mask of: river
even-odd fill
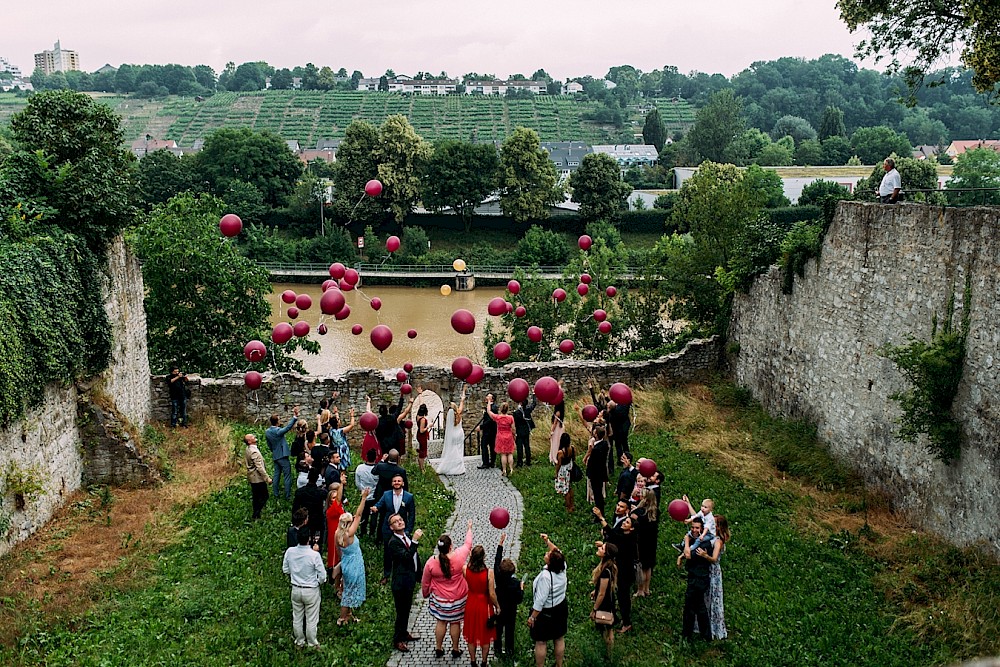
[[[437,287],[427,288],[392,286],[365,287],[344,293],[352,312],[346,320],[338,321],[331,316],[322,316],[319,306],[321,286],[317,284],[287,283],[273,283],[270,298],[272,323],[306,321],[311,325],[310,339],[320,343],[322,350],[316,356],[299,351],[295,356],[302,360],[308,374],[319,376],[337,375],[351,368],[400,368],[407,362],[430,365],[449,365],[457,356],[467,356],[475,360],[483,358],[483,329],[488,318],[487,305],[491,298],[504,295],[505,291],[498,287],[481,288],[468,292],[453,291],[444,297]],[[313,304],[295,320],[289,320],[284,314],[288,307],[279,298],[286,289],[311,296]],[[460,307],[475,314],[477,325],[473,334],[461,335],[453,330],[450,323],[451,314]],[[372,345],[369,336],[371,329],[380,324],[386,325],[393,331],[393,342],[382,354]],[[321,317],[330,329],[326,335],[318,335],[317,330]],[[370,300],[375,297],[381,298],[382,306],[378,312],[371,308]],[[355,336],[350,332],[354,324],[359,324],[365,329],[361,335]],[[410,328],[417,330],[416,339],[409,339],[406,334]]]

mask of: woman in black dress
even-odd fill
[[[618,568],[616,562],[618,550],[614,544],[602,542],[597,542],[597,555],[602,559],[592,573],[592,582],[594,589],[592,593],[593,607],[590,618],[595,621],[595,625],[601,633],[606,645],[607,656],[610,658],[614,642],[614,625],[618,619],[615,610],[615,591],[617,584]],[[597,612],[604,612],[612,614],[612,620],[610,624],[597,622]]]
[[[641,564],[642,574],[642,580],[638,582],[637,597],[645,597],[650,595],[650,583],[652,571],[656,564],[657,552],[659,516],[656,495],[652,489],[644,488],[640,493],[640,499],[638,504],[632,511],[631,516],[634,522],[638,527],[638,560]]]

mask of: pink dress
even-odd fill
[[[495,451],[499,454],[513,454],[515,450],[515,442],[513,434],[513,426],[514,420],[513,416],[505,414],[490,414],[491,417],[497,426],[497,432],[495,442]]]
[[[362,444],[362,461],[368,461],[367,455],[368,451],[374,449],[376,453],[376,461],[382,456],[381,448],[377,439],[372,432],[366,432]]]

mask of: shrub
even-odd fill
[[[516,263],[523,266],[537,265],[542,266],[563,264],[569,258],[570,250],[565,238],[554,232],[536,225],[532,225],[519,242],[515,254]]]

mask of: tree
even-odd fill
[[[850,191],[845,187],[835,182],[826,180],[817,179],[804,187],[797,201],[798,206],[815,205],[822,207],[825,201],[831,198],[838,200],[847,200],[851,198]]]
[[[194,75],[198,84],[210,92],[214,92],[216,88],[216,75],[213,68],[207,65],[198,65],[193,68]]]
[[[755,164],[748,166],[743,175],[743,186],[756,194],[760,205],[766,208],[777,208],[789,206],[790,202],[784,193],[784,186],[783,181],[777,172],[772,169],[764,169]]]
[[[421,191],[421,175],[431,154],[431,146],[418,135],[405,116],[397,114],[389,116],[379,129],[379,141],[375,157],[378,164],[378,177],[384,188],[381,197],[392,213],[396,222],[401,224],[419,200]]]
[[[876,63],[890,57],[888,70],[890,74],[902,73],[911,90],[920,85],[931,66],[949,55],[958,44],[964,45],[961,55],[962,62],[974,72],[972,83],[979,92],[993,92],[1000,79],[1000,4],[970,0],[956,0],[952,2],[914,2],[910,0],[838,0],[841,17],[852,32],[863,28],[871,32],[871,39],[862,40],[856,45],[859,57],[874,57]],[[903,65],[898,58],[913,53],[912,65]]]
[[[758,155],[755,163],[764,166],[790,166],[793,162],[793,151],[788,145],[780,142],[774,142],[765,146]]]
[[[209,183],[213,192],[220,195],[228,189],[231,180],[243,181],[253,184],[261,193],[267,206],[274,208],[282,208],[302,173],[301,164],[282,138],[268,131],[255,132],[247,128],[221,128],[207,137],[203,148],[195,157],[194,168],[198,178]]]
[[[365,183],[378,176],[378,161],[376,155],[379,143],[379,134],[377,128],[365,121],[355,120],[350,123],[345,131],[345,137],[338,150],[335,166],[333,208],[336,216],[346,221],[354,220],[366,222],[382,221],[385,209],[381,197],[365,197]]]
[[[666,139],[666,129],[658,109],[654,107],[646,116],[642,132],[644,143],[655,146],[658,152],[662,150],[664,144]]]
[[[533,130],[518,126],[501,146],[499,183],[501,208],[504,214],[521,223],[531,220],[540,220],[548,217],[548,207],[562,200],[562,194],[557,187],[557,172],[546,151],[541,149],[538,134]]]
[[[901,182],[905,197],[910,201],[929,201],[933,203],[943,203],[943,197],[937,192],[938,184],[936,166],[933,162],[922,160],[917,160],[911,157],[899,157],[893,154],[884,157],[894,157],[897,169],[900,174]],[[854,194],[855,199],[862,200],[871,200],[878,188],[885,173],[881,159],[874,167],[869,177],[858,182],[855,187]],[[907,190],[927,190],[931,193],[912,193]]]
[[[223,202],[213,197],[184,193],[155,208],[144,224],[135,230],[131,243],[143,264],[143,278],[146,290],[145,304],[150,363],[153,372],[165,372],[172,363],[209,376],[217,376],[246,369],[243,347],[250,339],[268,340],[270,308],[266,298],[270,292],[269,273],[241,255],[233,242],[219,239],[218,221],[224,210]],[[288,357],[279,346],[272,345],[270,358],[278,369],[301,368],[300,362]]]
[[[833,106],[827,106],[824,111],[818,134],[818,138],[822,141],[830,137],[835,136],[847,137],[847,134],[844,122],[844,113],[840,108]]]
[[[175,195],[190,188],[192,184],[192,178],[191,167],[193,158],[182,159],[166,149],[161,149],[147,154],[139,161],[137,172],[138,184],[140,193],[147,210],[151,209],[153,205],[164,203]]]
[[[515,260],[519,266],[546,266],[561,265],[568,258],[570,250],[564,237],[551,230],[545,229],[537,225],[531,225],[518,243],[515,255]]]
[[[476,207],[496,190],[500,161],[496,148],[491,144],[477,144],[452,140],[444,140],[436,143],[424,173],[422,199],[424,206],[436,212],[450,208],[460,217],[464,224],[466,232],[470,231]]]
[[[863,164],[880,164],[887,157],[893,154],[904,156],[910,156],[912,148],[908,139],[890,128],[885,126],[859,128],[851,135],[851,146],[853,153],[859,157]]]
[[[766,147],[772,143],[770,138],[767,134],[756,128],[748,128],[739,135],[730,143],[725,152],[726,161],[739,166],[745,166],[757,160]]]
[[[799,165],[810,166],[823,164],[823,149],[821,143],[815,139],[809,139],[801,142],[796,148],[794,154],[794,164]]]
[[[716,161],[722,160],[727,148],[746,127],[742,117],[742,99],[735,96],[732,89],[726,89],[713,94],[706,105],[697,111],[694,125],[686,137],[691,148],[706,159]]]
[[[843,136],[833,135],[821,141],[822,155],[822,164],[827,165],[842,165],[846,164],[853,154],[849,140]]]
[[[584,156],[578,169],[570,175],[569,183],[572,190],[572,201],[580,204],[579,213],[582,220],[586,222],[599,220],[614,221],[618,219],[623,211],[628,210],[628,197],[632,190],[631,186],[621,180],[620,168],[616,160],[609,155],[602,153],[591,153]]]
[[[975,148],[958,155],[955,161],[952,178],[946,185],[946,189],[973,188],[1000,188],[1000,153],[989,148]],[[995,205],[1000,203],[1000,192],[977,192],[951,193],[948,197],[949,201],[960,205],[981,204]]]
[[[796,116],[786,115],[779,118],[772,130],[771,135],[774,140],[778,140],[785,136],[791,136],[797,146],[802,141],[816,139],[817,135],[816,131],[806,119]]]
[[[286,90],[291,89],[293,82],[293,77],[291,71],[287,68],[282,68],[275,71],[274,75],[271,77],[270,88],[277,90]]]

